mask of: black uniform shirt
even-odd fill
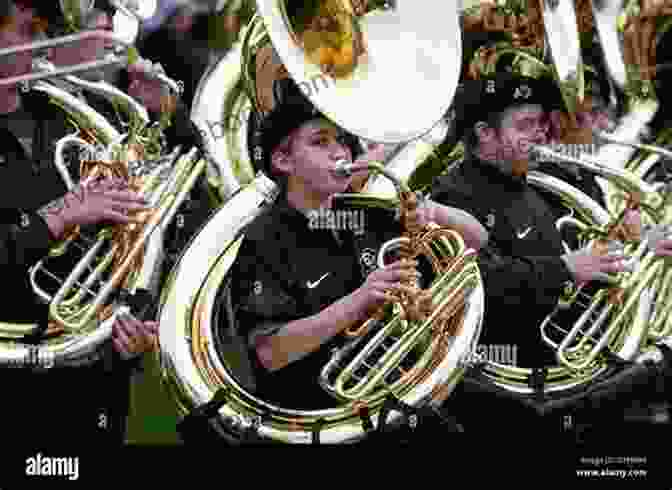
[[[4,321],[20,321],[31,322],[36,320],[36,312],[34,304],[34,295],[28,281],[28,269],[47,254],[51,238],[46,222],[35,212],[42,206],[64,195],[66,191],[65,185],[53,164],[53,155],[38,143],[29,138],[20,138],[32,146],[28,148],[24,147],[19,139],[21,135],[25,135],[25,127],[18,131],[14,129],[22,124],[27,125],[27,113],[18,112],[0,117],[0,137],[2,144],[0,151],[0,228],[2,235],[0,239],[0,266],[3,270],[3,279],[7,285],[11,285],[13,300],[3,308],[2,317]],[[37,160],[30,160],[28,150],[37,156]],[[42,161],[42,157],[51,161]]]
[[[34,119],[30,111],[20,111],[0,117],[0,250],[0,268],[6,297],[0,316],[0,322],[35,323],[46,321],[49,306],[39,301],[30,284],[28,272],[30,267],[46,256],[53,244],[47,224],[36,211],[46,204],[64,195],[66,191],[65,184],[53,163],[53,143],[68,132],[60,110],[48,105],[42,100],[41,119]],[[55,368],[39,371],[17,368],[2,369],[3,390],[7,397],[0,407],[0,416],[24,431],[9,435],[9,442],[23,438],[22,442],[30,444],[40,437],[44,440],[55,438],[64,442],[71,441],[79,437],[104,436],[112,427],[115,410],[120,410],[123,417],[128,407],[128,383],[131,364],[122,362],[112,350],[109,342],[83,360],[83,367]],[[115,362],[115,376],[110,376],[102,355]],[[41,136],[31,138],[36,125],[40,127]],[[67,271],[51,270],[62,278]],[[28,150],[37,157],[37,161],[28,158]],[[73,180],[78,181],[78,169],[74,169]]]
[[[517,345],[517,359],[519,366],[530,367],[553,362],[553,352],[542,343],[539,328],[544,317],[552,311],[563,288],[572,277],[560,256],[564,254],[559,233],[554,225],[561,212],[549,205],[542,193],[527,184],[526,180],[502,174],[496,167],[472,158],[449,174],[438,178],[433,187],[432,199],[442,204],[461,208],[475,216],[490,231],[489,243],[479,252],[479,265],[484,283],[486,296],[484,326],[481,343]]]
[[[362,261],[370,265],[370,258],[377,254],[377,249],[361,248],[362,243],[349,231],[334,232],[328,229],[311,229],[309,218],[290,206],[286,200],[281,198],[271,209],[252,224],[241,247],[232,275],[232,299],[238,310],[236,316],[247,345],[255,369],[258,397],[289,409],[317,409],[335,406],[335,402],[318,384],[318,375],[330,358],[332,349],[340,344],[340,335],[326,343],[318,350],[274,372],[269,372],[258,363],[254,342],[258,336],[273,334],[289,322],[317,314],[326,307],[352,292],[364,283],[364,274],[371,271],[362,268]],[[400,234],[400,227],[387,210],[367,210],[365,221],[368,237],[379,247],[386,240]]]

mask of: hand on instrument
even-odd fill
[[[174,111],[174,105],[175,101],[168,88],[158,79],[152,76],[152,73],[166,74],[160,64],[153,65],[148,60],[142,59],[136,63],[128,67],[128,71],[130,82],[128,92],[130,96],[137,100],[149,110],[153,112],[158,113],[165,111]]]
[[[413,278],[417,278],[419,274],[416,269],[417,265],[417,261],[404,261],[400,260],[378,269],[370,273],[362,286],[356,290],[353,294],[355,301],[360,307],[361,311],[369,313],[389,301],[394,301],[395,298],[393,294],[406,287],[401,282]]]
[[[143,322],[126,313],[122,313],[117,318],[113,326],[112,335],[112,341],[115,349],[125,360],[153,350],[158,330],[158,322],[152,321]]]
[[[621,272],[626,269],[625,260],[625,256],[619,252],[597,255],[587,249],[583,249],[561,256],[570,272],[576,284],[580,286],[585,283],[596,280],[607,282],[612,282],[612,278],[608,275]]]
[[[133,219],[128,215],[134,212],[148,209],[146,200],[134,192],[128,190],[127,184],[123,180],[117,179],[104,179],[93,182],[82,183],[62,197],[41,208],[38,212],[46,221],[54,237],[59,240],[67,230],[78,225],[83,226],[105,222],[110,222],[116,224],[127,224]]]

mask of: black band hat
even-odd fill
[[[491,115],[499,113],[510,107],[527,104],[540,104],[546,111],[564,109],[562,94],[550,67],[539,59],[540,54],[533,49],[515,49],[506,34],[498,32],[474,31],[462,31],[463,54],[461,79],[454,97],[452,105],[445,117],[450,128],[444,144],[456,145],[478,121],[487,121]],[[482,60],[483,50],[490,50],[490,55]]]
[[[452,122],[451,128],[451,138],[458,142],[477,123],[481,121],[487,122],[493,114],[498,114],[509,108],[529,104],[539,104],[545,111],[562,110],[563,102],[558,86],[550,78],[541,78],[523,77],[511,73],[501,72],[489,77],[476,80],[465,80],[458,86],[449,118]]]
[[[271,156],[273,151],[291,132],[307,122],[321,117],[330,120],[322,114],[307,98],[292,79],[288,78],[274,80],[274,88],[275,106],[271,112],[264,116],[258,112],[251,112],[248,122],[248,150],[256,172],[263,171],[268,177],[273,178],[273,174],[271,166]],[[357,137],[348,132],[344,131],[344,142],[351,149],[353,160],[363,153],[363,149]]]

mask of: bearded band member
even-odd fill
[[[134,211],[146,209],[146,202],[116,179],[99,180],[66,193],[65,185],[52,162],[34,160],[16,135],[18,125],[41,126],[44,134],[60,136],[59,129],[65,125],[54,112],[46,111],[42,120],[30,120],[22,110],[22,103],[29,102],[30,94],[23,95],[16,86],[2,90],[2,168],[2,199],[0,229],[0,264],[5,282],[11,289],[11,301],[5,302],[2,321],[9,322],[46,324],[49,306],[39,302],[29,282],[28,269],[47,254],[54,243],[61,239],[75,226],[85,226],[100,223],[128,223]],[[119,317],[113,326],[112,341],[73,366],[36,370],[21,366],[2,369],[4,393],[11,394],[2,404],[2,419],[26,430],[21,441],[18,434],[10,437],[14,442],[31,445],[56,442],[62,444],[86,442],[120,444],[124,442],[130,376],[140,353],[152,349],[156,322],[142,322],[128,315]],[[4,1],[0,5],[0,48],[31,42],[36,32],[34,28],[41,25],[29,3]],[[14,55],[11,63],[2,62],[2,77],[22,75],[31,71],[32,54],[27,52]]]
[[[563,164],[531,161],[528,150],[531,145],[591,143],[592,129],[606,129],[607,121],[601,107],[590,107],[590,97],[577,114],[577,126],[568,127],[568,118],[561,106],[559,89],[554,82],[528,78],[500,69],[478,80],[464,80],[464,92],[456,97],[456,119],[465,132],[465,161],[449,174],[436,180],[431,195],[438,202],[467,210],[489,228],[490,241],[481,251],[479,265],[483,276],[486,294],[483,345],[517,345],[517,366],[529,368],[538,373],[546,366],[555,364],[554,354],[541,338],[539,327],[542,321],[554,308],[566,284],[594,284],[608,280],[607,274],[623,271],[623,256],[619,253],[597,257],[583,250],[566,255],[561,245],[563,238],[554,226],[556,219],[565,214],[557,198],[529,186],[526,177],[528,168],[543,171],[568,182],[604,205],[604,197],[594,178],[583,171]],[[452,408],[468,433],[474,431],[480,434],[520,436],[522,426],[528,427],[528,436],[560,434],[572,409],[542,417],[528,404],[523,403],[510,394],[493,397],[494,389],[487,393],[467,378],[452,396]],[[623,420],[623,405],[656,392],[655,386],[639,386],[637,391],[591,415],[618,424]],[[626,224],[639,226],[640,218],[637,210],[626,214]],[[659,255],[667,255],[668,239],[655,245]],[[496,399],[496,415],[484,413]]]

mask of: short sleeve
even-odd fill
[[[253,347],[260,336],[272,335],[289,322],[301,318],[302,310],[299,306],[299,302],[287,292],[279,280],[267,268],[256,253],[257,248],[252,240],[244,240],[232,271],[232,301],[240,331],[240,335],[246,339],[249,347]]]

